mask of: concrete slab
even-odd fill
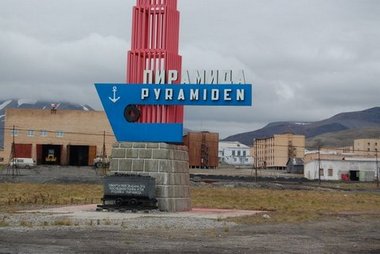
[[[148,213],[141,211],[134,213],[129,211],[125,212],[105,212],[107,211],[102,212],[96,211],[97,204],[91,204],[89,205],[67,206],[54,208],[50,208],[34,210],[20,211],[22,213],[41,213],[46,214],[52,216],[65,216],[77,219],[131,219],[143,217],[172,218],[194,218],[217,219],[221,219],[233,217],[247,216],[265,212],[265,211],[246,210],[226,209],[193,208],[192,207],[192,211],[171,213],[165,212],[155,211],[151,211]]]

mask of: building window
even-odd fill
[[[27,133],[28,138],[29,137],[33,137],[34,135],[34,130],[28,130]]]
[[[241,155],[241,151],[239,151],[241,150],[237,151],[237,156],[240,156]]]
[[[328,170],[328,176],[333,176],[333,170],[334,169],[330,168]]]
[[[49,136],[48,135],[48,134],[46,130],[41,130],[40,132],[40,136],[45,137]]]
[[[16,129],[12,129],[11,132],[11,136],[18,136],[18,130]]]
[[[235,156],[235,150],[232,151],[232,156]]]
[[[320,176],[324,176],[324,169],[322,168],[320,168]]]
[[[60,138],[64,137],[64,132],[62,131],[57,131],[56,133],[56,137],[59,137]]]
[[[367,150],[369,153],[370,149],[370,148],[368,148]]]
[[[243,155],[245,158],[246,154],[246,151],[243,151]]]

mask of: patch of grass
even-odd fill
[[[88,204],[101,202],[100,198],[103,196],[103,186],[94,184],[41,184],[19,183],[4,183],[0,185],[0,211],[4,211],[11,212],[22,207],[39,206],[71,205],[78,204]]]
[[[206,236],[212,238],[216,238],[218,236],[218,232],[214,227],[213,229],[209,229],[205,231]]]
[[[112,223],[113,222],[109,219],[103,219],[104,226],[105,225],[111,225]]]
[[[20,226],[25,227],[33,227],[33,224],[29,221],[28,221],[23,220],[19,222]]]
[[[229,219],[227,220],[242,223],[263,223],[286,222],[296,222],[314,220],[323,216],[332,215],[338,215],[341,213],[363,213],[380,214],[380,193],[352,193],[337,191],[311,191],[289,190],[275,190],[263,189],[241,188],[209,187],[198,187],[192,189],[192,201],[193,207],[221,208],[230,209],[240,209],[266,211],[270,211],[268,214],[271,218],[264,218],[262,214],[251,216]]]
[[[337,190],[323,191],[280,190],[244,188],[207,187],[192,187],[192,201],[193,207],[239,209],[268,211],[269,218],[265,218],[260,214],[252,216],[229,219],[229,220],[240,223],[261,223],[294,222],[313,220],[326,216],[344,214],[380,214],[380,192],[348,192]],[[0,186],[0,212],[13,212],[21,209],[39,206],[39,207],[61,205],[100,203],[100,199],[103,195],[103,186],[99,184],[40,184],[18,183],[2,183]],[[353,188],[351,184],[341,183],[327,183],[333,185],[340,185],[343,189],[347,187]],[[89,226],[100,224],[100,222],[90,220]],[[363,188],[363,183],[357,183],[357,188]],[[102,224],[112,224],[112,221],[108,222],[102,221]],[[73,224],[73,222],[60,222],[64,224]],[[372,183],[364,183],[364,187],[368,184]]]
[[[45,227],[50,225],[48,221],[44,221],[40,223],[40,226],[44,226]]]
[[[58,219],[60,220],[55,220],[53,223],[54,226],[71,226],[75,224],[69,219]]]
[[[6,220],[6,219],[5,215],[2,219],[1,221],[0,219],[0,227],[5,227],[9,226],[9,224]]]
[[[4,221],[0,221],[0,227],[8,227],[9,225],[10,224]]]
[[[325,181],[320,184],[322,185],[318,185],[318,182],[312,185],[318,187],[316,186],[331,188],[345,190],[376,190],[377,188],[377,186],[376,182],[342,182],[344,181],[334,182]]]
[[[225,224],[227,223],[224,223],[223,228],[224,232],[227,233],[230,231],[229,227]]]

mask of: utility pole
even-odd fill
[[[379,172],[378,157],[378,152],[376,149],[376,167],[377,181],[377,188],[379,188]]]
[[[10,162],[14,162],[12,164],[12,174],[11,172],[13,178],[15,175],[16,169],[15,152],[16,154],[15,147],[15,137],[16,133],[15,129],[15,125],[13,125],[12,132],[12,142],[11,153],[10,160],[11,158]]]
[[[102,155],[102,163],[103,173],[105,176],[106,172],[106,163],[105,159],[106,155],[105,138],[105,130],[103,133],[103,140]]]
[[[103,136],[103,140],[102,155],[102,161],[104,162],[106,154],[104,153],[106,153],[105,144],[105,132],[104,130]]]
[[[321,166],[320,151],[320,146],[318,146],[318,173],[319,185],[321,185]]]
[[[255,180],[257,183],[258,165],[257,150],[257,141],[255,138]]]

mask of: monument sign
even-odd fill
[[[137,4],[133,9],[132,42],[131,49],[128,53],[127,84],[95,84],[98,93],[117,140],[121,142],[127,141],[144,142],[163,142],[182,143],[184,110],[183,105],[200,106],[204,105],[211,106],[252,106],[252,92],[250,84],[245,84],[244,71],[239,71],[235,73],[229,70],[201,70],[181,72],[181,57],[178,53],[179,33],[179,13],[176,9],[177,5],[177,0],[137,0]]]
[[[95,84],[98,93],[118,143],[113,146],[110,167],[111,172],[148,177],[153,177],[155,181],[155,192],[158,203],[158,208],[163,211],[175,212],[191,210],[190,185],[188,154],[187,147],[168,143],[182,143],[183,131],[184,105],[199,106],[250,106],[252,102],[252,94],[251,85],[245,83],[244,71],[233,72],[228,70],[209,70],[181,71],[182,58],[178,53],[179,31],[179,13],[177,9],[177,0],[137,0],[137,4],[133,8],[133,15],[131,49],[128,54],[127,78],[126,83],[108,84]],[[111,186],[113,191],[121,192],[133,188],[124,183],[119,183]],[[133,191],[139,191],[138,183],[134,183]]]

